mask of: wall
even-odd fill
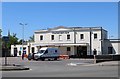
[[[120,41],[119,43],[115,42],[113,42],[111,43],[114,50],[113,49],[113,54],[120,54],[120,46],[119,48],[120,44]]]
[[[113,54],[120,54],[120,46],[119,48],[120,44],[120,40],[115,39],[111,40],[110,39],[106,39],[105,42],[105,44],[103,45],[105,45],[103,49],[106,55],[107,53],[108,55],[108,47],[113,47],[113,51],[112,49]]]
[[[14,56],[14,48],[17,48],[17,56],[21,56],[22,56],[22,48],[21,50],[22,46],[22,45],[15,45],[16,46],[12,45],[11,46],[11,56]],[[33,47],[35,48],[35,52],[37,52],[37,48],[34,46],[32,46],[32,45],[31,43],[30,49],[30,53],[33,51],[31,50],[32,48]],[[26,48],[26,54],[28,55],[29,54],[28,49],[28,45],[23,45],[24,48],[25,46]],[[19,53],[19,51],[21,51],[21,55]]]
[[[16,46],[12,45],[11,46],[11,56],[14,56],[14,48],[17,48],[17,56],[21,56],[22,56],[22,48],[21,50],[22,46],[23,45],[14,45]],[[25,45],[22,47],[26,47],[26,54],[28,54],[28,47],[29,46]],[[19,53],[19,51],[21,51],[21,55]]]
[[[87,49],[87,53],[88,55],[93,55],[93,52],[92,52],[95,48],[97,51],[97,55],[99,55],[103,53],[104,54],[101,49],[103,49],[100,47],[103,47],[104,42],[102,42],[102,45],[101,42],[102,41],[101,39],[101,35],[103,39],[105,39],[107,36],[107,31],[106,31],[101,28],[91,28],[91,33],[92,31],[91,38],[92,40],[91,41],[92,45],[91,43],[92,50],[91,48],[91,54],[90,53],[90,28],[78,28],[74,29],[75,31],[69,29],[65,29],[63,28],[61,29],[55,29],[55,30],[53,29],[49,31],[48,30],[37,32],[35,34],[35,43],[39,43],[40,44],[45,43],[43,44],[47,43],[45,44],[50,44],[55,43],[53,44],[58,43],[62,43],[60,44],[65,43],[86,43],[88,44]],[[70,40],[67,40],[67,34],[61,34],[55,33],[57,34],[51,34],[54,32],[69,32],[70,36]],[[84,39],[80,39],[80,34],[84,34]],[[43,35],[43,40],[40,41],[40,35]],[[51,39],[51,35],[54,35],[54,37],[56,39],[52,40]],[[96,33],[97,35],[97,39],[94,39],[94,34]],[[59,35],[62,35],[62,40],[59,40]],[[102,34],[101,32],[102,30]],[[75,32],[75,36],[74,34]]]
[[[61,46],[63,47],[58,47],[61,52],[61,54],[66,55],[74,55],[74,47],[72,46]],[[70,47],[71,51],[67,52],[67,47]]]
[[[46,44],[53,43],[73,43],[74,41],[74,32],[69,32],[68,34],[70,34],[70,40],[67,40],[67,34],[60,34],[47,33],[43,33],[35,34],[35,42],[38,43],[48,43]],[[43,40],[40,40],[40,35],[43,35]],[[51,40],[51,35],[54,35],[54,40]],[[59,40],[59,35],[62,35],[62,40]]]

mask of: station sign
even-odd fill
[[[69,34],[69,32],[65,31],[56,31],[52,32],[52,34]]]

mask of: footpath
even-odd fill
[[[8,64],[8,62],[5,66],[5,62],[3,65],[4,58],[0,57],[0,71],[12,71],[25,70],[29,70],[30,68],[26,66],[19,64]],[[18,59],[19,58],[15,58],[14,56],[14,59]],[[8,59],[10,58],[12,57],[8,57]],[[20,57],[19,59],[20,60]]]
[[[120,61],[104,61],[106,62],[102,62],[94,64],[87,64],[83,66],[120,66]]]
[[[9,71],[22,70],[29,70],[29,68],[25,66],[13,64],[6,64],[8,65],[4,65],[0,66],[0,71]]]
[[[106,61],[108,62],[96,63],[100,66],[120,66],[120,61]]]

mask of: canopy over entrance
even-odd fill
[[[78,44],[70,43],[35,43],[32,45],[37,46],[88,46],[88,43],[76,43]]]

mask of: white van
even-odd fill
[[[57,60],[59,58],[60,52],[58,49],[59,48],[55,48],[46,47],[42,48],[35,54],[34,55],[34,59],[36,60],[41,59],[43,61],[46,59],[52,59]]]

